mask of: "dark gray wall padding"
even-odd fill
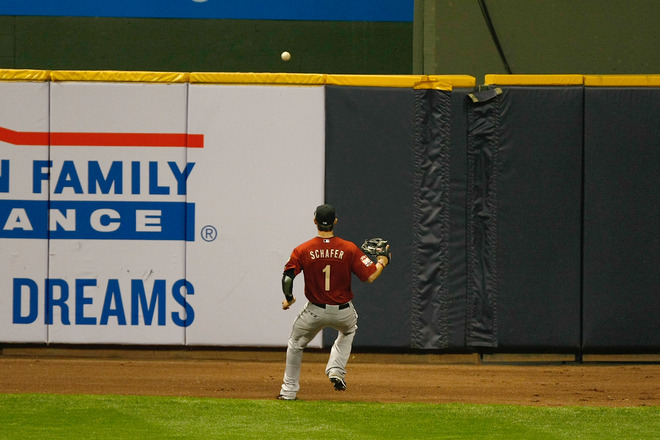
[[[641,88],[620,87],[612,88],[586,87],[585,92],[585,186],[584,221],[584,318],[583,343],[585,351],[647,351],[660,349],[660,88]]]
[[[468,300],[467,345],[521,350],[580,349],[581,252],[581,201],[583,92],[581,87],[531,87],[502,87],[500,96],[492,90],[481,93],[480,102],[470,102],[468,113]]]
[[[414,165],[415,111],[415,90],[406,88],[326,86],[326,201],[336,206],[339,222],[336,229],[338,235],[360,244],[366,237],[381,236],[390,240],[393,252],[392,263],[384,271],[383,275],[372,284],[364,284],[354,278],[353,287],[355,295],[354,303],[359,316],[358,329],[354,343],[354,347],[374,347],[407,348],[411,346],[411,291],[413,230],[412,226]],[[331,346],[337,332],[327,329],[323,335],[323,346]]]
[[[531,349],[578,349],[580,345],[581,254],[583,93],[582,87],[538,87],[504,87],[501,110],[498,214],[499,344],[500,348]]]
[[[660,147],[660,88],[545,86],[506,86],[448,92],[391,88],[326,86],[326,200],[338,207],[338,234],[357,243],[371,236],[384,236],[392,242],[394,259],[381,278],[371,285],[354,282],[355,302],[360,318],[355,347],[413,348],[426,350],[563,351],[573,352],[654,351],[660,347],[660,196]],[[336,333],[324,331],[324,347],[332,344]]]
[[[416,97],[415,172],[414,179],[413,242],[412,308],[411,312],[412,328],[412,348],[448,348],[448,317],[449,291],[448,281],[449,261],[449,202],[450,180],[449,166],[450,144],[450,115],[451,103],[450,92],[428,89],[415,91]]]

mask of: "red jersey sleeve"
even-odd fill
[[[353,263],[352,271],[356,274],[361,281],[365,281],[377,270],[376,266],[372,260],[367,256],[354,244],[355,252],[355,257]]]
[[[284,268],[285,272],[289,270],[294,270],[294,275],[298,275],[302,270],[301,262],[298,256],[299,252],[297,247],[291,254]]]

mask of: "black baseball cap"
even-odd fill
[[[336,213],[335,209],[332,205],[324,204],[317,207],[315,213],[315,218],[318,224],[326,226],[333,225],[336,218]]]

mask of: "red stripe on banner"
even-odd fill
[[[45,132],[19,132],[0,127],[0,141],[17,145],[48,145],[49,141],[49,133]]]
[[[73,132],[19,132],[0,127],[0,141],[17,145],[84,146],[120,146],[143,147],[177,147],[204,148],[204,135],[200,134],[158,133],[95,133]]]

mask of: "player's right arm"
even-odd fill
[[[295,272],[292,268],[284,271],[282,278],[282,290],[287,301],[291,301],[293,298],[293,281],[295,277]]]
[[[294,304],[296,300],[292,293],[293,287],[293,281],[295,277],[295,272],[292,268],[284,271],[282,279],[282,290],[286,299],[282,303],[283,310],[287,310],[290,306]]]
[[[294,304],[296,300],[293,294],[293,283],[294,279],[301,269],[298,258],[297,247],[292,253],[284,268],[284,271],[282,277],[282,291],[286,299],[282,303],[283,310],[287,310],[290,306]]]

